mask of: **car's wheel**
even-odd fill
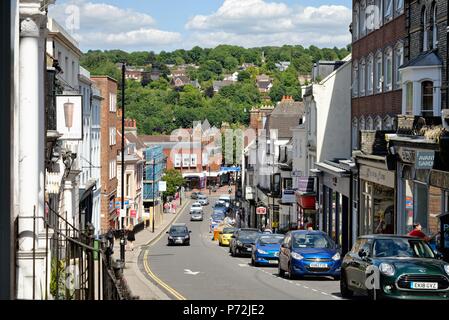
[[[338,276],[334,276],[333,279],[337,281],[338,281],[342,278],[341,277],[339,274]]]
[[[232,249],[230,249],[231,256],[234,257],[235,257],[235,251]]]
[[[349,288],[347,281],[346,275],[342,272],[340,279],[340,292],[343,298],[347,299],[352,298],[354,293]]]
[[[278,275],[283,278],[284,276],[285,278],[285,272],[281,267],[280,261],[278,264]]]

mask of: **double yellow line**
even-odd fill
[[[143,259],[144,259],[144,266],[145,270],[150,277],[152,279],[158,284],[175,297],[176,299],[181,300],[187,300],[187,299],[174,289],[160,279],[151,271],[150,266],[148,260],[148,256],[149,250],[148,247],[145,251]],[[156,243],[163,237],[165,233],[163,231],[156,239],[156,240],[151,241],[151,244],[149,244],[149,246],[155,243]],[[179,215],[176,217],[175,222],[176,222],[186,206],[188,202],[187,200],[185,204],[181,209]]]

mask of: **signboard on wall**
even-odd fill
[[[166,192],[167,190],[167,182],[165,181],[159,181],[159,191],[162,192]]]
[[[57,95],[56,98],[57,127],[57,131],[62,135],[61,140],[83,140],[82,109],[82,95]]]
[[[395,182],[395,177],[394,173],[386,170],[365,166],[360,166],[360,170],[359,175],[360,179],[382,185],[392,188],[394,188]]]
[[[314,192],[314,185],[315,179],[312,177],[299,177],[298,180],[298,191],[304,193],[309,193]]]
[[[296,199],[295,192],[294,190],[283,190],[282,195],[282,203],[295,203]]]
[[[416,155],[416,159],[415,168],[418,169],[432,169],[434,164],[435,155],[435,151],[418,151]]]

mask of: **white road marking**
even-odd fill
[[[305,286],[304,287],[305,289],[309,289],[309,287]]]
[[[201,272],[194,272],[189,269],[184,269],[184,274],[189,275],[196,275],[200,273]]]
[[[249,267],[248,264],[238,264],[239,267]]]

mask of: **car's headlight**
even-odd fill
[[[259,252],[257,253],[264,254],[269,254],[265,251],[260,249],[256,250]]]
[[[240,246],[242,246],[243,245],[241,241],[237,241],[237,245]]]
[[[172,236],[168,236],[168,239],[172,240],[174,238]]]
[[[340,252],[339,254],[338,252],[331,258],[335,261],[339,261],[341,258]]]
[[[449,275],[449,265],[444,265],[444,269],[447,274]]]
[[[379,271],[383,274],[387,276],[393,276],[395,274],[395,270],[394,266],[388,263],[381,263],[379,266]]]
[[[292,252],[291,255],[294,259],[298,260],[302,260],[304,257],[298,253],[294,252]]]

